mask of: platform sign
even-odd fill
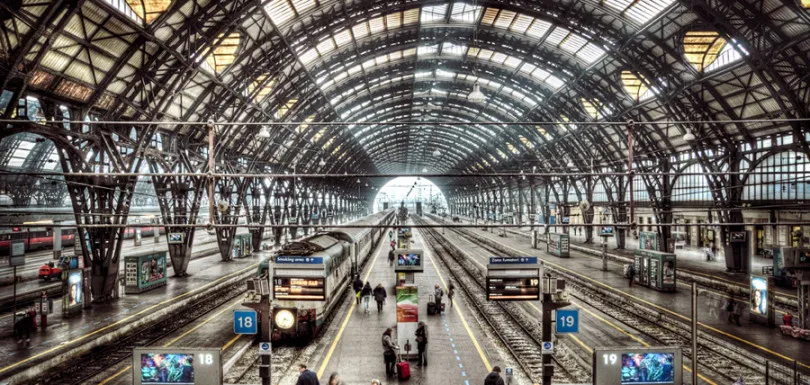
[[[542,343],[542,347],[541,354],[544,355],[552,355],[553,353],[554,348],[553,346],[553,342],[549,341],[545,341]]]
[[[255,335],[258,331],[258,326],[257,311],[250,309],[239,309],[234,311],[234,334],[244,334]]]
[[[533,273],[533,276],[526,277],[524,276],[486,276],[487,294],[487,300],[492,301],[512,301],[517,300],[524,301],[526,300],[531,301],[540,299],[540,281],[537,273]]]
[[[260,356],[267,355],[272,355],[272,346],[270,342],[261,342],[258,347],[259,353]]]
[[[195,385],[222,385],[222,374],[221,349],[179,348],[162,348],[142,347],[133,349],[132,360],[133,385],[155,385],[172,384]]]
[[[682,360],[680,348],[668,347],[633,348],[622,347],[618,348],[596,348],[593,353],[593,385],[617,385],[648,384],[669,385],[682,384]]]
[[[578,333],[579,325],[579,310],[556,310],[556,333],[561,334],[574,334]]]
[[[9,266],[21,266],[25,264],[25,241],[11,241],[10,244],[10,251]]]
[[[538,264],[538,257],[490,257],[490,264]]]
[[[275,256],[275,264],[323,264],[324,262],[323,257],[317,257],[295,256]]]

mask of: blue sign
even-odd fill
[[[250,309],[241,309],[237,310],[234,310],[234,334],[257,334],[258,330],[258,324],[257,311]]]
[[[579,310],[556,310],[556,332],[559,334],[571,334],[578,333],[579,325]]]
[[[538,264],[538,257],[490,257],[490,264]]]
[[[317,257],[295,256],[275,256],[275,264],[323,264],[323,257]]]

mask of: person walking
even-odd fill
[[[448,292],[447,294],[450,306],[450,308],[453,308],[453,299],[455,291],[455,287],[452,281],[451,281],[448,288]]]
[[[498,366],[494,366],[491,372],[487,376],[484,381],[484,385],[505,385],[503,378],[500,376],[501,368]]]
[[[376,302],[377,306],[378,313],[381,313],[383,308],[384,303],[387,297],[387,293],[382,284],[383,283],[379,283],[373,290],[373,295]]]
[[[353,283],[353,288],[355,292],[357,305],[361,304],[360,303],[361,298],[360,293],[362,291],[363,287],[364,286],[362,281],[358,275]]]
[[[393,249],[388,252],[388,258],[389,266],[393,266],[394,265],[395,257],[394,251]]]
[[[396,364],[396,352],[399,348],[393,341],[392,335],[393,329],[388,327],[382,335],[382,344],[384,352],[384,360],[386,368],[386,373],[389,377],[394,375]]]
[[[345,382],[344,382],[339,379],[339,374],[336,372],[332,372],[329,378],[328,385],[345,385]]]
[[[316,373],[313,372],[307,369],[307,365],[303,364],[299,364],[299,376],[296,385],[319,385],[319,381]]]
[[[396,243],[393,239],[390,243],[391,251],[395,250]]]
[[[442,311],[442,306],[441,308],[442,301],[443,295],[444,297],[444,292],[438,283],[437,282],[434,286],[434,295],[436,306],[437,313],[441,313]]]
[[[417,366],[428,366],[427,358],[427,354],[428,332],[427,327],[424,321],[419,321],[418,326],[415,332],[418,354],[418,360]]]
[[[361,291],[361,296],[363,300],[364,310],[364,311],[367,315],[369,312],[369,304],[372,293],[372,289],[370,283],[367,281],[363,287]]]
[[[30,342],[31,328],[32,324],[28,313],[24,313],[26,314],[17,321],[14,326],[15,332],[18,339],[17,343],[20,344],[24,342]]]
[[[630,264],[629,267],[628,271],[629,287],[632,287],[635,275],[635,269],[634,264]]]

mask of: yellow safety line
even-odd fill
[[[204,325],[218,317],[226,311],[231,309],[240,303],[242,298],[238,299],[232,304],[223,309],[192,328],[166,343],[163,347],[169,347],[179,340],[191,333],[197,330]],[[114,380],[126,372],[132,369],[132,365],[128,365],[128,366],[99,383],[99,385],[104,385]],[[226,343],[221,349],[224,350],[231,346],[242,335],[238,335]]]
[[[340,340],[351,317],[354,313],[357,303],[353,298],[348,314],[345,317],[338,332],[329,349],[317,373],[318,378],[322,377],[331,358]],[[367,271],[363,281],[367,281],[380,255],[381,247],[384,243],[382,242],[374,249],[375,256],[372,261],[372,262]]]
[[[455,309],[461,320],[462,324],[467,332],[482,361],[487,369],[487,373],[492,371],[492,367],[486,356],[474,335],[471,330],[463,314],[460,309],[460,306],[454,306],[453,308]],[[447,285],[442,275],[433,258],[429,258],[438,276],[446,290],[448,290]]]
[[[669,313],[677,317],[691,322],[691,318],[687,317],[676,312],[635,296],[629,293],[624,292],[614,288],[604,283],[591,278],[587,276],[582,275],[560,265],[550,262],[547,259],[543,262],[557,268],[584,279],[610,290],[632,298],[664,312]],[[727,337],[769,353],[773,355],[789,361],[796,361],[799,365],[810,368],[810,365],[801,362],[769,349],[711,326],[698,322],[699,325],[705,328]],[[526,253],[493,239],[490,240],[516,252],[522,254]]]
[[[177,296],[163,301],[140,311],[113,323],[98,329],[68,342],[63,343],[57,346],[0,369],[0,373],[10,370],[27,362],[38,358],[63,348],[67,345],[75,343],[107,330],[118,326],[135,317],[140,316],[156,308],[203,290],[233,276],[241,274],[248,270],[257,268],[258,262],[245,268],[222,277],[200,287]]]

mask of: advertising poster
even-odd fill
[[[194,369],[194,354],[141,354],[141,384],[147,385],[178,384],[182,384],[193,385],[195,382]]]
[[[750,310],[751,314],[764,317],[767,317],[767,303],[768,285],[766,277],[751,276],[751,292],[750,299],[751,297]]]
[[[658,234],[655,232],[639,232],[639,249],[644,250],[650,250],[657,251],[659,250],[658,243]]]
[[[396,288],[396,305],[397,323],[418,323],[418,291],[417,287],[408,286],[402,287],[401,286]]]
[[[648,283],[656,287],[661,287],[660,283],[658,280],[658,267],[659,261],[655,259],[649,259],[649,267],[648,271],[649,277]]]
[[[675,384],[675,376],[674,354],[668,353],[626,353],[622,355],[621,381],[622,385],[629,384]]]
[[[140,275],[140,286],[143,287],[163,280],[166,276],[166,261],[165,254],[155,255],[142,261]]]
[[[67,272],[67,295],[63,296],[63,309],[71,309],[82,306],[83,301],[83,289],[82,291],[83,274],[83,270],[71,270]]]

